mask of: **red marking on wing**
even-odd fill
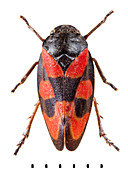
[[[56,102],[55,107],[55,111],[59,113],[58,114],[62,117],[65,117],[66,105],[66,101],[61,101],[63,102]]]
[[[73,61],[69,67],[66,72],[66,76],[69,77],[73,78],[77,78],[81,77],[84,71],[86,64],[87,66],[88,54],[88,50],[86,47],[86,49],[82,51],[78,57]]]
[[[61,68],[57,62],[51,57],[53,56],[49,56],[51,55],[43,48],[42,49],[42,54],[43,60],[43,64],[46,70],[48,77],[57,78],[58,77],[62,77],[63,76],[63,72]]]
[[[50,81],[45,81],[41,80],[39,87],[39,93],[40,95],[44,100],[49,99],[53,97],[55,97],[53,89],[51,84]]]
[[[87,112],[82,118],[78,118],[75,114],[75,106],[73,101],[72,104],[70,108],[69,118],[70,124],[70,131],[73,139],[77,140],[82,134],[88,120],[90,113]]]
[[[88,120],[90,113],[87,112],[82,118],[77,118],[74,114],[70,120],[71,124],[71,132],[73,139],[77,140],[82,134]]]
[[[50,133],[50,134],[54,140],[57,140],[59,135],[60,126],[61,124],[62,118],[64,118],[66,111],[66,103],[68,102],[64,101],[61,101],[63,102],[56,102],[55,107],[55,113],[53,117],[48,117],[46,113],[43,113],[44,117],[45,120],[48,127],[48,129]]]
[[[73,139],[77,140],[82,134],[88,120],[90,113],[86,113],[82,118],[78,118],[75,114],[75,107],[74,102],[69,102],[64,101],[60,102],[56,102],[55,110],[56,110],[57,115],[59,115],[61,119],[62,118],[67,117],[70,123],[70,132],[72,136]]]
[[[71,111],[72,107],[71,108],[72,102],[68,102],[63,100],[62,102],[56,102],[55,108],[56,110],[55,111],[59,113],[60,117],[64,118],[65,117],[68,115],[68,117],[70,117],[70,113],[73,111]]]
[[[80,81],[80,82],[77,89],[75,97],[78,98],[82,98],[86,100],[92,95],[92,93],[93,89],[92,84],[90,80],[85,80],[87,81]]]
[[[46,113],[44,111],[43,114],[45,120],[50,134],[54,140],[57,140],[59,135],[60,126],[61,120],[60,116],[58,112],[55,112],[55,115],[52,117],[48,117]]]

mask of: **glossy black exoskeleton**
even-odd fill
[[[70,25],[61,25],[55,28],[55,29],[51,31],[50,36],[48,36],[45,40],[43,44],[43,48],[45,48],[50,55],[57,61],[62,68],[64,72],[65,72],[68,67],[75,58],[88,46],[86,41],[85,39],[76,28]]]

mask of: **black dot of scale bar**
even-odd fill
[[[48,164],[45,164],[45,168],[48,168]]]
[[[31,164],[31,168],[34,168],[34,164]],[[48,168],[48,164],[45,164],[45,168]],[[100,164],[100,168],[103,168],[103,164]],[[63,165],[59,164],[59,168],[62,168],[62,166]],[[86,167],[89,168],[89,164],[86,164]],[[73,164],[73,168],[75,168],[75,164]]]
[[[103,164],[100,164],[100,168],[103,168]]]
[[[59,164],[59,168],[62,168],[61,164]]]
[[[31,164],[31,168],[34,168],[34,164]]]
[[[73,168],[75,168],[75,164],[73,164]]]
[[[89,164],[85,165],[88,167],[86,168],[89,168]]]

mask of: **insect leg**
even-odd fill
[[[34,32],[41,41],[44,42],[44,40],[37,32],[30,24],[29,26],[29,23],[25,17],[24,16],[20,16],[20,18],[24,20],[30,30]]]
[[[96,100],[95,97],[93,99],[96,113],[98,122],[99,130],[99,136],[104,138],[107,144],[108,143],[110,147],[112,145],[117,151],[121,150],[112,142],[111,141],[111,140],[107,138],[107,137],[102,127],[102,126],[99,113]]]
[[[117,91],[118,89],[111,83],[107,82],[107,80],[104,75],[96,59],[94,58],[91,59],[94,61],[94,62],[98,71],[100,76],[104,83],[105,83],[109,85],[115,90]]]
[[[28,138],[30,131],[31,126],[36,113],[40,104],[40,101],[38,101],[36,105],[35,109],[33,113],[29,118],[30,118],[29,124],[28,124],[26,132],[22,135],[24,136],[23,139],[19,142],[20,143],[16,145],[19,147],[15,150],[14,155],[18,155],[17,154],[22,145],[23,144],[24,144],[26,138]]]
[[[89,33],[84,36],[85,40],[86,39],[98,28],[104,23],[106,22],[108,16],[110,16],[114,11],[113,10],[109,12],[100,23],[95,26]]]
[[[33,70],[38,63],[39,62],[35,62],[24,76],[21,80],[21,82],[17,84],[11,92],[15,92],[15,91],[17,88],[19,86],[25,82],[27,78]]]

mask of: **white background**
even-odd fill
[[[128,58],[128,40],[128,24],[127,0],[78,0],[80,1],[72,0],[24,0],[20,1],[14,0],[5,0],[0,2],[0,81],[0,142],[0,169],[6,170],[7,169],[31,169],[31,163],[35,165],[35,169],[45,169],[45,164],[48,164],[48,169],[57,170],[60,163],[62,165],[62,169],[73,169],[71,165],[76,164],[76,169],[86,169],[86,164],[90,164],[90,169],[100,169],[100,165],[102,162],[105,170],[122,169],[127,169],[128,167],[127,161],[128,149],[128,106],[127,102],[128,88]],[[16,145],[20,140],[28,122],[27,118],[31,115],[34,110],[34,104],[38,101],[37,86],[37,67],[32,73],[24,84],[18,88],[14,94],[11,93],[12,88],[16,85],[35,61],[38,61],[42,46],[42,42],[29,30],[23,21],[18,17],[21,15],[25,16],[31,24],[43,38],[47,37],[52,29],[57,26],[63,24],[69,24],[74,26],[81,31],[82,36],[86,34],[97,24],[101,21],[108,12],[113,9],[116,12],[107,19],[105,24],[103,25],[88,38],[89,49],[93,57],[97,59],[108,81],[112,82],[119,90],[116,92],[111,88],[103,83],[96,69],[95,70],[96,77],[95,90],[95,96],[99,104],[99,112],[105,118],[101,121],[105,131],[110,139],[120,148],[120,152],[117,152],[113,147],[109,147],[102,138],[99,138],[97,120],[94,108],[93,106],[91,114],[86,131],[80,144],[76,151],[72,152],[65,149],[61,152],[55,149],[48,133],[40,108],[39,108],[34,120],[29,137],[20,150],[17,156],[12,155],[16,149]]]

